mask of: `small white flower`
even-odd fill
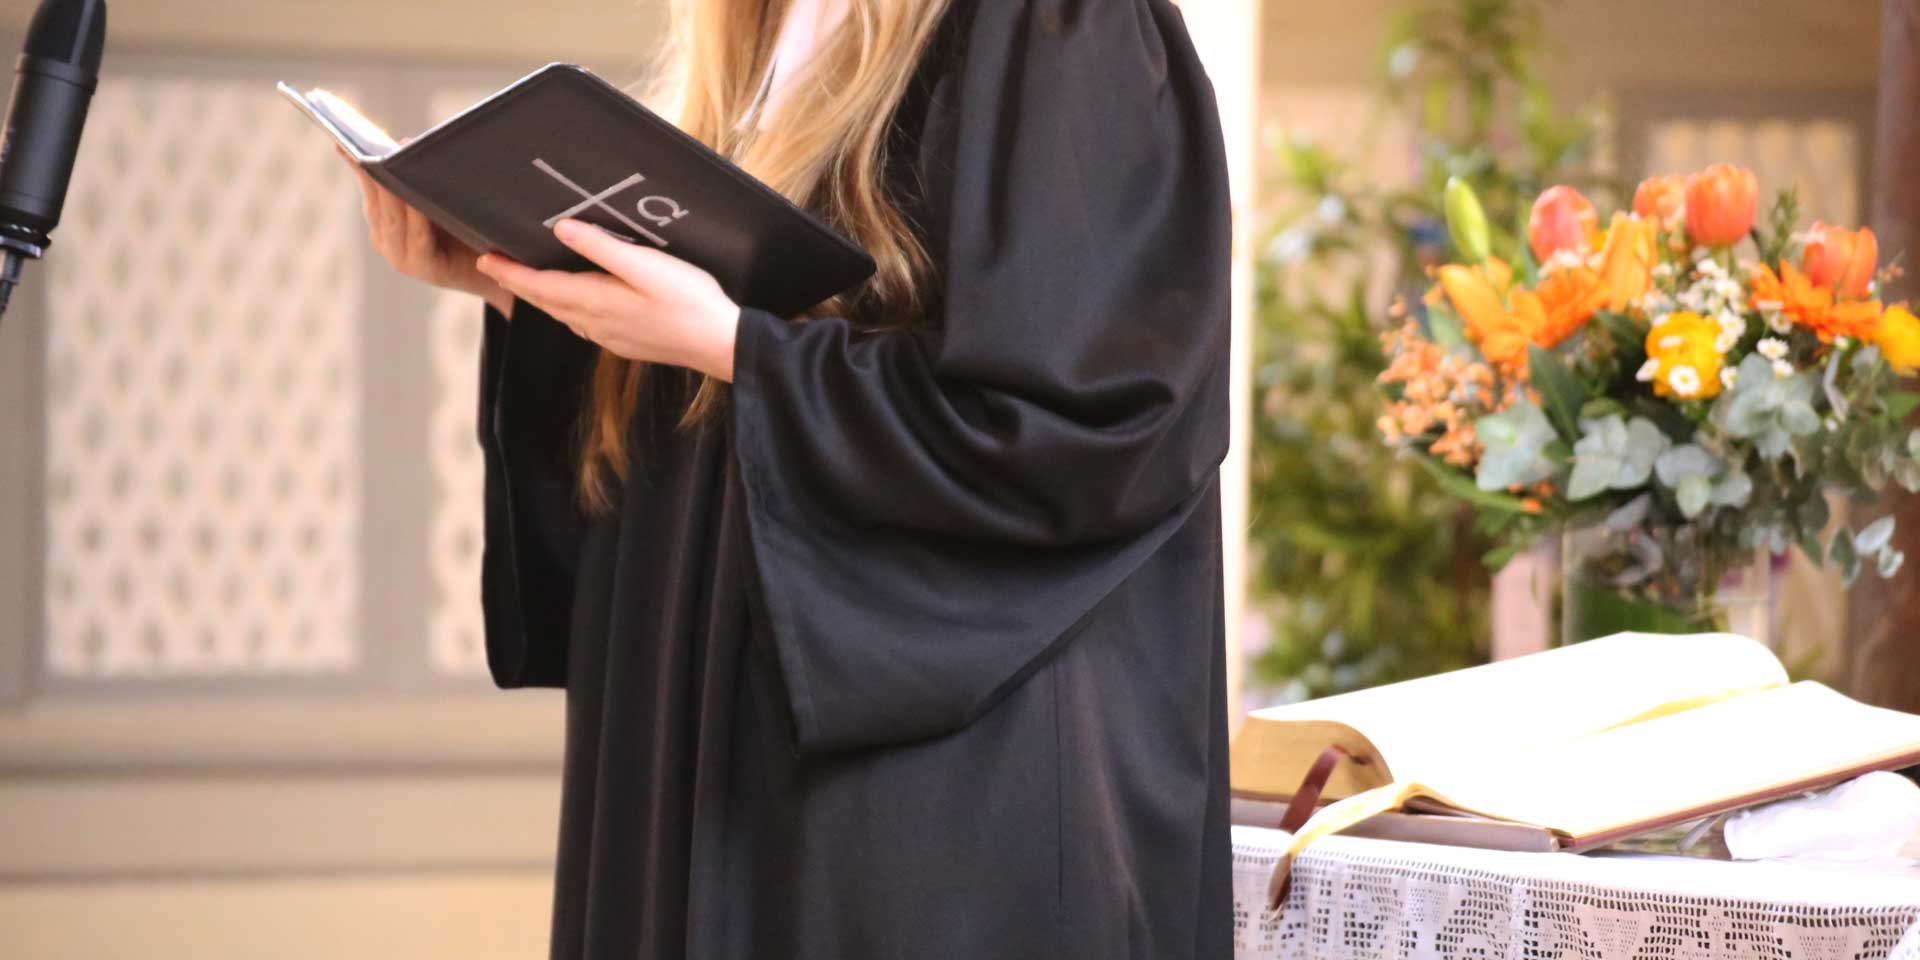
[[[1747,319],[1741,314],[1723,310],[1716,318],[1722,332],[1737,338],[1745,334],[1748,324]]]
[[[1669,278],[1674,274],[1674,267],[1669,263],[1663,262],[1655,265],[1651,270],[1651,276],[1662,279]]]
[[[1824,420],[1825,429],[1829,432],[1834,432],[1839,429],[1840,423],[1838,419],[1830,416]]]
[[[1729,366],[1721,369],[1719,376],[1723,386],[1726,390],[1731,390],[1735,388],[1738,377],[1738,368]]]
[[[1685,342],[1685,338],[1679,335],[1668,335],[1661,338],[1658,343],[1661,349],[1666,350],[1673,350],[1683,346]]]
[[[1785,360],[1775,360],[1772,365],[1773,370],[1777,378],[1788,378],[1794,375],[1795,371],[1791,363]]]
[[[1759,353],[1768,360],[1775,361],[1783,360],[1789,352],[1789,346],[1785,341],[1770,337],[1760,340],[1756,348]]]
[[[1660,364],[1659,360],[1649,358],[1636,373],[1636,380],[1640,382],[1652,382],[1658,374]]]
[[[1701,382],[1697,371],[1691,365],[1677,365],[1667,374],[1667,383],[1676,395],[1684,398],[1696,396],[1700,390]]]
[[[1562,270],[1586,265],[1586,258],[1578,250],[1570,249],[1562,249],[1551,255],[1541,266],[1541,274],[1549,275]]]
[[[1652,317],[1650,324],[1651,328],[1657,329],[1665,325],[1671,318],[1671,312],[1655,312]],[[1653,310],[1652,304],[1649,304],[1649,311]]]
[[[1763,310],[1763,316],[1769,329],[1776,333],[1784,335],[1790,333],[1792,329],[1792,323],[1791,318],[1781,311],[1775,310]]]
[[[1839,336],[1834,339],[1834,345],[1836,349],[1844,350],[1851,346],[1851,338],[1844,336]]]
[[[1718,353],[1725,354],[1733,350],[1738,344],[1741,337],[1738,333],[1724,331],[1716,337],[1715,348]]]

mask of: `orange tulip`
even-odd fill
[[[1606,309],[1616,312],[1624,311],[1648,291],[1651,285],[1651,271],[1656,259],[1656,222],[1639,217],[1616,213],[1608,231],[1602,257],[1601,276],[1607,290]]]
[[[1598,216],[1593,204],[1571,186],[1554,186],[1545,191],[1536,199],[1530,214],[1528,230],[1530,247],[1537,261],[1543,263],[1556,253],[1566,250],[1576,250],[1584,243],[1589,243],[1596,228]]]
[[[1680,222],[1685,209],[1687,183],[1684,177],[1672,176],[1654,176],[1642,181],[1636,189],[1633,200],[1633,211],[1642,218],[1670,227]]]
[[[1830,286],[1839,297],[1861,300],[1868,296],[1872,279],[1877,269],[1878,250],[1876,237],[1870,228],[1849,231],[1816,222],[1810,231],[1811,237],[1806,245],[1802,259],[1806,274],[1812,283],[1818,286]]]
[[[1685,198],[1686,224],[1689,236],[1697,244],[1712,247],[1732,246],[1747,235],[1757,214],[1758,192],[1757,178],[1750,170],[1722,163],[1712,165],[1688,178]]]

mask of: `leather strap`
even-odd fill
[[[1318,756],[1303,778],[1286,808],[1277,829],[1292,833],[1297,832],[1313,814],[1326,785],[1339,761],[1350,756],[1344,749],[1338,746],[1327,746]]]
[[[1319,755],[1294,793],[1277,828],[1290,833],[1296,833],[1314,813],[1326,785],[1340,760],[1350,758],[1350,754],[1339,746],[1327,746]],[[1291,856],[1283,856],[1276,865],[1268,889],[1269,909],[1277,909],[1289,893],[1291,877]]]

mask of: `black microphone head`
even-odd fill
[[[26,36],[24,55],[69,64],[91,75],[97,75],[102,61],[106,27],[106,5],[104,0],[45,0],[31,20]]]
[[[105,43],[106,7],[104,0],[43,0],[29,26],[25,49],[17,64],[15,83],[4,127],[0,127],[0,247],[37,258],[44,251],[59,221],[91,97],[95,91]]]

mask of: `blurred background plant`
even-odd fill
[[[1444,182],[1457,175],[1472,183],[1487,209],[1497,244],[1523,233],[1527,202],[1547,185],[1565,182],[1603,199],[1617,189],[1596,159],[1607,115],[1598,104],[1560,112],[1534,66],[1543,49],[1540,0],[1421,0],[1396,14],[1384,40],[1379,91],[1363,133],[1347,154],[1285,130],[1277,147],[1276,215],[1259,270],[1251,492],[1252,595],[1268,626],[1265,647],[1252,657],[1250,701],[1289,701],[1349,691],[1484,661],[1490,630],[1489,542],[1475,528],[1471,509],[1442,490],[1427,468],[1381,444],[1374,425],[1381,411],[1374,380],[1386,363],[1380,342],[1396,297],[1418,310],[1428,267],[1453,255],[1440,206]],[[1410,178],[1404,186],[1377,182],[1385,130],[1406,127]]]

